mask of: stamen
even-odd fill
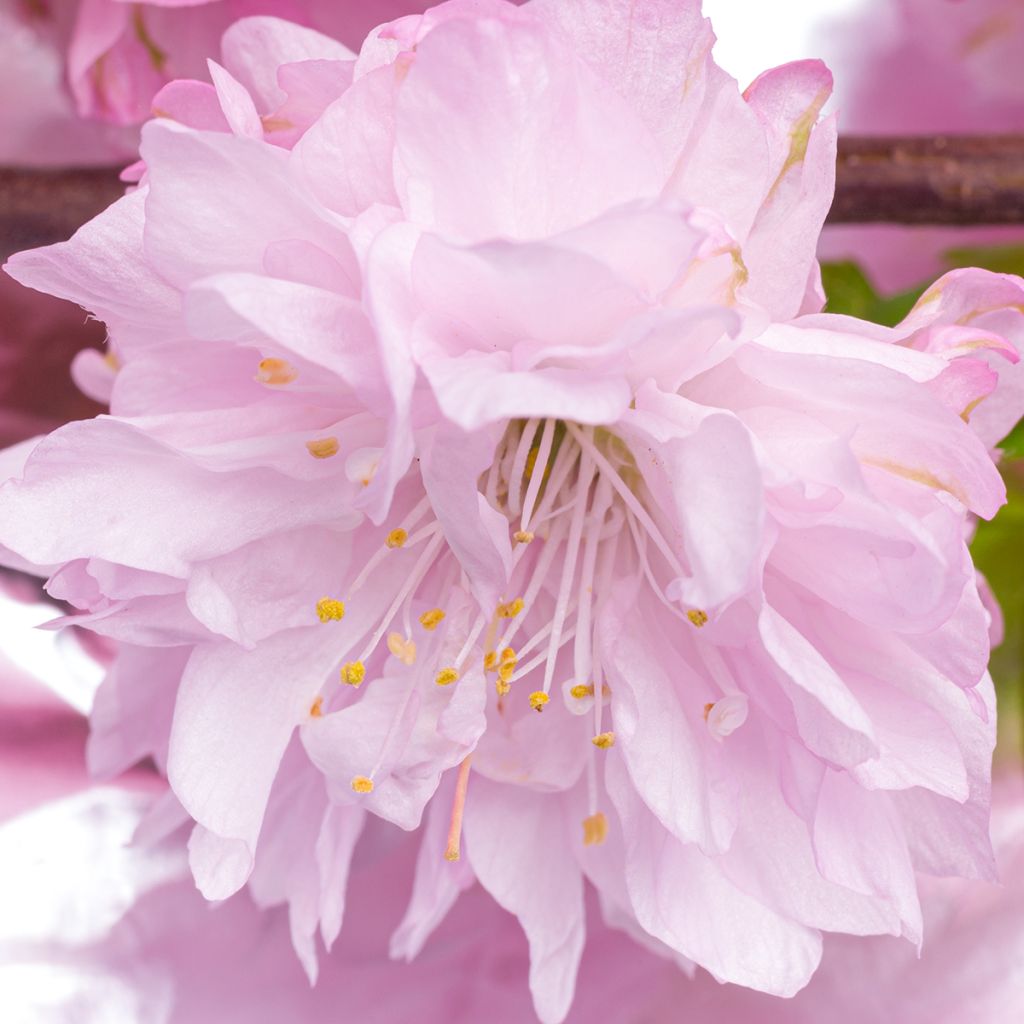
[[[599,737],[604,733],[603,724],[603,711],[605,702],[610,694],[609,686],[604,682],[603,665],[598,653],[598,637],[595,630],[592,635],[591,663],[593,667],[593,685],[596,695],[592,705],[594,734]],[[603,545],[598,573],[598,591],[602,595],[599,601],[599,609],[612,591],[612,580],[620,535],[616,534]],[[596,810],[592,803],[591,810]]]
[[[555,421],[549,418],[545,423],[540,444],[537,449],[531,449],[535,462],[539,462],[542,467],[542,473],[534,474],[532,465],[528,465],[527,473],[529,480],[521,517],[521,532],[528,532],[533,509],[547,470],[554,437]]]
[[[554,518],[572,504],[573,494],[568,495],[568,500],[556,508],[555,503],[558,497],[562,495],[564,486],[581,455],[581,449],[577,444],[569,443],[567,438],[560,448],[551,471],[545,494],[533,516],[519,525],[524,529],[531,524],[539,524]],[[520,549],[513,553],[514,558]]]
[[[708,615],[704,610],[698,609],[689,609],[686,613],[688,619],[695,627],[700,628],[704,626],[708,621]]]
[[[607,819],[603,812],[598,811],[583,820],[584,840],[584,846],[600,845],[605,842],[608,832],[608,824]]]
[[[459,674],[454,667],[445,667],[437,675],[435,681],[437,685],[442,686],[450,685],[458,680]]]
[[[497,668],[498,664],[498,655],[496,651],[490,650],[485,653],[483,663],[486,671],[491,671]]]
[[[641,532],[640,525],[632,514],[627,511],[626,516],[626,522],[630,533],[633,538],[636,552],[639,559],[644,576],[648,581],[652,591],[666,609],[674,616],[682,620],[686,617],[676,604],[668,598],[655,577],[646,554],[647,542],[647,535]]]
[[[359,482],[364,488],[369,485],[375,474],[383,452],[381,448],[368,447],[359,449],[350,454],[346,460],[345,471],[347,479],[353,483]]]
[[[357,592],[368,579],[376,568],[388,555],[390,550],[386,545],[382,548],[376,549],[367,561],[351,586],[351,593]],[[401,523],[399,528],[409,530],[418,522],[429,508],[429,498],[424,497]],[[406,543],[410,546],[422,537],[418,534]],[[437,528],[436,523],[431,523],[427,530]]]
[[[582,699],[588,696],[593,696],[595,692],[594,685],[575,684],[571,689],[569,694],[576,699]]]
[[[365,776],[355,776],[351,782],[351,787],[356,793],[363,794],[367,794],[373,791],[374,787],[373,781],[369,778]]]
[[[333,620],[340,621],[345,616],[345,607],[344,602],[334,599],[328,597],[324,597],[317,602],[316,609],[319,619],[323,624]]]
[[[590,518],[590,527],[585,538],[577,600],[577,614],[573,658],[574,678],[588,678],[591,674],[593,648],[592,605],[594,598],[594,578],[600,539],[600,532],[612,498],[611,485],[600,476],[595,489]]]
[[[501,697],[508,695],[511,691],[511,686],[509,681],[500,678],[496,680],[495,687],[497,695]]]
[[[341,683],[357,687],[364,681],[366,669],[362,661],[355,661],[353,662],[347,662],[342,665],[340,672]]]
[[[386,546],[391,549],[400,548],[404,546],[408,538],[408,532],[402,528],[395,528],[387,536],[385,540]]]
[[[524,607],[524,602],[522,597],[517,597],[511,602],[499,604],[497,608],[496,613],[499,618],[512,619],[518,616]]]
[[[749,704],[746,695],[739,693],[734,693],[726,696],[709,706],[705,706],[704,715],[709,731],[714,739],[720,742],[745,723],[749,712]]]
[[[415,590],[433,563],[434,558],[445,540],[436,524],[429,529],[434,531],[432,538],[421,554],[410,573],[357,660],[365,662],[380,641],[403,604],[407,596]],[[415,658],[415,644],[411,639],[407,641],[411,648],[407,646],[403,649],[408,654],[411,650],[412,660],[404,662],[411,665]],[[393,653],[391,636],[388,640],[389,649]],[[406,639],[399,634],[399,640],[406,644]]]
[[[608,731],[598,734],[592,738],[592,743],[599,749],[605,750],[611,748],[615,742],[615,735],[613,731]]]
[[[544,650],[533,657],[525,664],[518,667],[515,678],[521,678],[531,673],[538,665],[547,663],[552,657],[548,650]],[[539,645],[535,641],[546,639],[553,631],[554,624],[550,623],[527,643],[520,651],[520,662],[522,655]],[[562,635],[559,641],[559,650],[575,638],[576,628],[574,623]],[[569,614],[573,611],[574,605],[569,608]]]
[[[529,703],[531,708],[539,712],[548,704],[550,699],[548,694],[542,691],[535,691],[529,695]]]
[[[530,581],[523,596],[524,605],[532,605],[543,587],[546,576],[560,548],[563,536],[568,530],[561,520],[557,520],[540,551],[532,571]],[[492,637],[490,642],[485,642],[485,650],[505,646],[523,624],[523,619],[509,624],[499,643],[495,644]],[[527,547],[520,547],[513,552],[513,570],[517,564],[516,557],[519,553],[527,551]],[[534,644],[532,639],[519,653],[519,657]],[[546,637],[551,629],[550,621],[542,631]]]
[[[535,461],[537,449],[533,448],[533,443],[540,420],[534,418],[527,421],[520,436],[512,464],[508,481],[508,509],[513,518],[521,512],[520,499],[523,477],[532,479],[531,474],[532,469],[531,454]]]
[[[259,362],[256,375],[254,379],[258,382],[270,386],[282,386],[292,382],[298,377],[298,371],[290,364],[284,360],[276,358],[265,358]]]
[[[322,716],[323,712],[323,696],[318,696],[311,705],[309,713],[311,717],[318,718]]]
[[[339,450],[339,443],[336,437],[328,437],[310,440],[305,443],[310,455],[317,459],[324,459],[329,458],[337,454]]]
[[[472,755],[467,755],[460,765],[456,781],[455,793],[446,848],[444,856],[447,861],[452,862],[458,861],[460,857],[460,846],[462,823],[469,778],[471,759]]]
[[[404,637],[399,632],[391,632],[387,638],[387,645],[389,652],[401,661],[404,665],[410,666],[414,664],[416,659],[416,644],[413,639]]]
[[[593,459],[602,475],[606,477],[631,512],[643,526],[678,576],[686,575],[671,546],[667,543],[651,517],[614,468],[600,452],[586,433],[571,423],[567,423],[567,428],[573,435],[587,454]]]
[[[514,661],[501,664],[498,670],[498,677],[501,682],[507,684],[511,683],[516,666]]]
[[[518,530],[513,533],[513,538],[517,543],[524,544],[528,544],[534,540],[535,536],[534,532],[525,530]]]
[[[581,462],[577,484],[577,496],[571,519],[561,579],[552,621],[553,626],[549,642],[544,674],[543,690],[546,695],[550,691],[555,665],[555,657],[560,646],[580,547],[589,493],[594,474],[593,461],[585,454]]]
[[[445,617],[445,612],[440,608],[434,608],[420,615],[419,621],[423,628],[428,631],[433,631]]]
[[[502,665],[510,663],[514,665],[517,660],[517,655],[515,650],[512,647],[508,646],[502,650],[500,657],[500,661]]]
[[[478,615],[473,627],[470,631],[455,661],[456,666],[461,672],[480,635],[483,630],[487,621],[483,615]]]

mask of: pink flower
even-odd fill
[[[853,14],[825,19],[817,35],[820,51],[834,68],[842,131],[861,134],[1003,134],[1024,131],[1024,79],[1018,55],[1024,42],[1024,5],[1014,0],[892,0],[883,4],[865,4]],[[1018,227],[956,228],[875,225],[829,227],[822,236],[822,259],[856,259],[884,291],[895,292],[921,284],[950,266],[942,254],[957,247],[1019,244],[1023,235]]]
[[[351,853],[370,818],[423,832],[411,899],[391,952],[412,959],[473,879],[519,920],[530,946],[530,983],[539,1018],[558,1022],[569,1012],[585,938],[584,879],[596,889],[605,919],[664,956],[772,994],[793,995],[819,964],[822,931],[921,937],[915,871],[989,877],[988,776],[993,733],[987,616],[963,539],[968,512],[991,517],[1005,497],[989,448],[1020,402],[990,395],[1017,357],[1023,282],[986,273],[943,280],[896,331],[822,314],[813,249],[831,197],[834,123],[818,120],[830,77],[815,61],[766,72],[744,93],[710,61],[711,32],[695,3],[455,2],[372,31],[335,100],[316,90],[285,147],[269,140],[262,82],[283,81],[279,61],[317,61],[336,83],[345,65],[302,29],[256,18],[227,34],[239,57],[186,112],[143,129],[144,184],[61,245],[16,256],[7,267],[22,282],[78,301],[106,322],[119,363],[109,415],[8,453],[0,544],[50,574],[49,592],[80,609],[70,620],[124,644],[94,708],[90,763],[106,775],[151,756],[181,804],[163,808],[173,822],[194,821],[189,860],[203,894],[221,900],[247,883],[258,904],[289,903],[291,938],[309,975],[340,932]]]

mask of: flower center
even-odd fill
[[[490,505],[506,517],[513,546],[507,593],[494,608],[478,608],[453,616],[447,608],[456,590],[469,593],[465,576],[424,496],[398,524],[389,524],[382,541],[346,589],[343,601],[324,597],[316,608],[324,623],[343,618],[346,604],[354,607],[387,558],[404,557],[406,569],[385,610],[372,628],[341,657],[341,680],[352,688],[359,686],[382,646],[406,667],[426,663],[428,677],[443,688],[455,685],[476,657],[497,691],[497,713],[505,715],[518,682],[524,684],[524,705],[541,714],[548,705],[556,682],[571,713],[592,716],[588,761],[590,812],[584,830],[586,843],[601,843],[607,830],[597,804],[596,758],[614,745],[615,735],[604,723],[611,692],[604,678],[597,625],[603,606],[623,580],[640,581],[670,613],[691,628],[703,628],[709,617],[703,609],[682,609],[666,595],[671,582],[685,573],[679,554],[667,540],[660,513],[629,446],[611,431],[553,419],[532,419],[510,422],[478,487]],[[724,665],[711,664],[708,673],[727,699],[704,715],[710,731],[720,740],[742,723],[746,708],[728,696],[736,691]],[[460,772],[448,857],[456,856],[469,760]],[[424,675],[415,670],[409,696]],[[314,717],[323,714],[323,701],[318,696]],[[359,778],[372,781],[378,765]],[[371,792],[361,780],[356,792]]]

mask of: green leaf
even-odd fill
[[[943,260],[951,269],[977,267],[999,273],[1010,273],[1024,276],[1024,244],[978,247],[960,247],[949,250],[943,254]]]
[[[976,566],[986,577],[1001,607],[1004,620],[1004,642],[993,651],[989,668],[996,686],[998,698],[1000,746],[1003,753],[1017,760],[1024,751],[1024,574],[1020,571],[1024,560],[1024,476],[1016,468],[1004,473],[1008,492],[1008,502],[992,521],[980,523],[971,547]]]
[[[1022,419],[998,445],[1006,459],[1015,459],[1024,457],[1024,419]]]
[[[827,301],[826,312],[867,318],[867,314],[878,300],[878,296],[873,287],[859,266],[851,261],[821,263],[822,282]]]
[[[907,315],[924,290],[924,286],[916,287],[893,296],[884,297],[880,295],[859,265],[851,261],[827,262],[821,265],[823,287],[827,298],[826,311],[830,313],[844,314],[886,326],[894,326]]]

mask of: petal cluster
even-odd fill
[[[0,931],[0,1007],[17,1021],[76,1018],[95,1021],[116,1012],[119,1024],[206,1024],[241,1015],[257,1024],[276,1024],[284,1017],[305,1024],[351,1018],[382,1024],[410,1017],[467,1024],[483,1019],[518,1024],[533,1018],[525,984],[529,953],[512,917],[501,911],[478,886],[467,892],[433,938],[430,955],[408,965],[387,958],[388,931],[402,915],[401,892],[416,853],[414,836],[395,843],[384,827],[371,828],[363,843],[341,941],[315,988],[309,986],[291,954],[288,922],[281,910],[259,911],[243,893],[212,909],[192,887],[177,836],[143,835],[161,791],[155,776],[138,773],[114,786],[90,786],[81,764],[82,722],[46,694],[41,684],[14,678],[5,666],[0,688],[5,721],[16,729],[0,738],[0,763],[9,761],[32,784],[17,792],[7,786],[0,804],[0,848],[7,866],[0,885],[6,913]],[[811,1024],[824,1018],[853,1022],[869,1019],[918,1022],[1011,1019],[1018,1004],[1022,942],[1024,818],[1020,779],[1007,776],[997,783],[992,833],[1006,887],[933,879],[922,893],[928,933],[923,956],[893,939],[830,938],[821,969],[806,990],[789,1001],[687,974],[602,921],[593,921],[568,1024],[636,1016],[655,1022],[769,1021],[778,1024]]]
[[[50,575],[49,592],[78,609],[66,620],[121,641],[121,653],[96,699],[89,759],[104,774],[151,757],[172,783],[175,821],[191,820],[190,865],[205,896],[221,900],[247,884],[259,904],[289,903],[291,938],[309,975],[341,929],[349,862],[370,817],[423,833],[410,904],[390,943],[393,956],[412,959],[474,879],[520,921],[530,949],[530,987],[542,1021],[566,1017],[585,940],[584,882],[594,887],[605,920],[675,961],[778,996],[796,993],[819,965],[823,931],[922,938],[915,872],[991,876],[987,813],[994,712],[988,675],[989,622],[964,539],[968,515],[992,516],[1005,497],[991,451],[1021,411],[1016,390],[999,384],[1018,357],[1024,282],[969,271],[942,278],[895,330],[822,313],[813,248],[831,198],[835,123],[819,116],[831,79],[816,61],[767,71],[743,93],[709,58],[713,37],[695,2],[454,1],[373,30],[356,57],[333,40],[279,21],[244,19],[228,32],[210,84],[171,83],[163,116],[143,128],[141,185],[63,244],[15,256],[7,270],[23,283],[77,301],[106,323],[118,369],[105,380],[112,415],[70,425],[9,457],[0,543]]]

